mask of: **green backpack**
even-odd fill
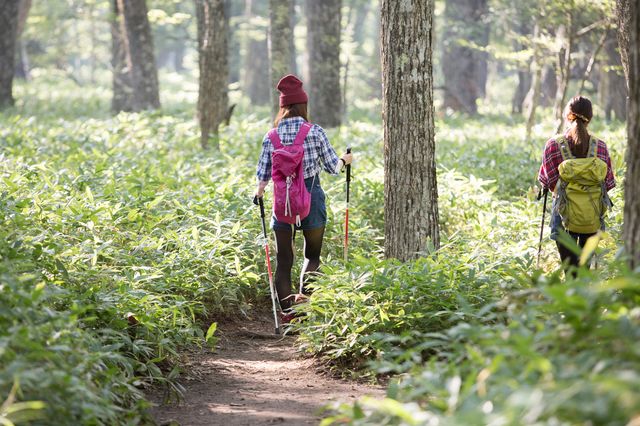
[[[556,140],[559,144],[563,161],[559,167],[559,180],[556,186],[557,207],[563,223],[564,228],[568,231],[578,233],[596,233],[601,227],[601,221],[609,204],[607,193],[604,184],[607,172],[607,164],[597,157],[597,140],[591,136],[588,154],[586,158],[577,158],[571,153],[566,139],[562,136],[558,136]]]

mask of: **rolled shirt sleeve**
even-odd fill
[[[318,142],[318,153],[321,165],[326,172],[335,175],[339,173],[339,169],[338,164],[340,160],[334,149],[331,145],[325,132],[320,126],[314,125],[313,129],[316,133]]]
[[[267,134],[264,138],[262,144],[262,149],[259,158],[257,166],[257,170],[256,174],[258,181],[262,181],[266,182],[271,179],[272,165],[272,156],[273,146]]]

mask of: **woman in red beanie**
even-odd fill
[[[304,141],[304,157],[303,164],[305,185],[311,196],[311,205],[309,215],[301,221],[299,226],[281,222],[272,217],[271,225],[276,237],[277,264],[275,276],[275,284],[282,309],[285,313],[282,319],[283,323],[289,322],[295,314],[290,309],[293,302],[291,273],[294,257],[294,247],[293,242],[296,230],[302,230],[304,238],[304,254],[305,258],[300,279],[300,291],[304,291],[303,282],[305,276],[318,270],[320,265],[320,255],[326,222],[325,194],[321,187],[319,175],[322,169],[331,174],[338,174],[343,166],[352,162],[352,155],[348,153],[339,158],[330,143],[324,130],[314,123]],[[308,97],[303,88],[303,82],[293,75],[287,75],[279,81],[277,88],[280,93],[279,103],[280,109],[275,120],[274,126],[283,145],[292,144],[303,123],[308,121],[307,108]],[[262,140],[262,150],[258,161],[257,172],[258,185],[255,195],[259,198],[263,196],[265,188],[271,178],[272,168],[272,155],[274,148],[267,134]]]

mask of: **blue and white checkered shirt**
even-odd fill
[[[305,179],[318,175],[322,168],[330,174],[337,174],[336,171],[337,164],[340,160],[330,143],[324,130],[319,126],[314,124],[307,135],[303,145],[304,149],[304,157],[303,166]],[[272,155],[274,148],[267,134],[263,137],[262,148],[257,167],[257,178],[261,181],[268,181],[271,179],[272,167]],[[289,145],[293,143],[298,132],[301,126],[305,121],[302,117],[293,117],[280,120],[278,127],[278,134],[283,145]]]

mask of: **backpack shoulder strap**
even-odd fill
[[[301,126],[298,132],[294,141],[293,145],[303,145],[305,139],[312,127],[312,123],[304,122]]]
[[[597,150],[598,140],[592,136],[590,138],[590,143],[589,150],[587,156],[587,158],[593,157],[597,157]]]
[[[279,137],[277,130],[277,128],[273,128],[268,132],[268,136],[275,149],[281,149],[283,146]]]
[[[563,136],[559,136],[555,139],[558,144],[560,148],[561,155],[563,160],[573,159],[574,157],[569,148],[567,144],[567,140]]]

